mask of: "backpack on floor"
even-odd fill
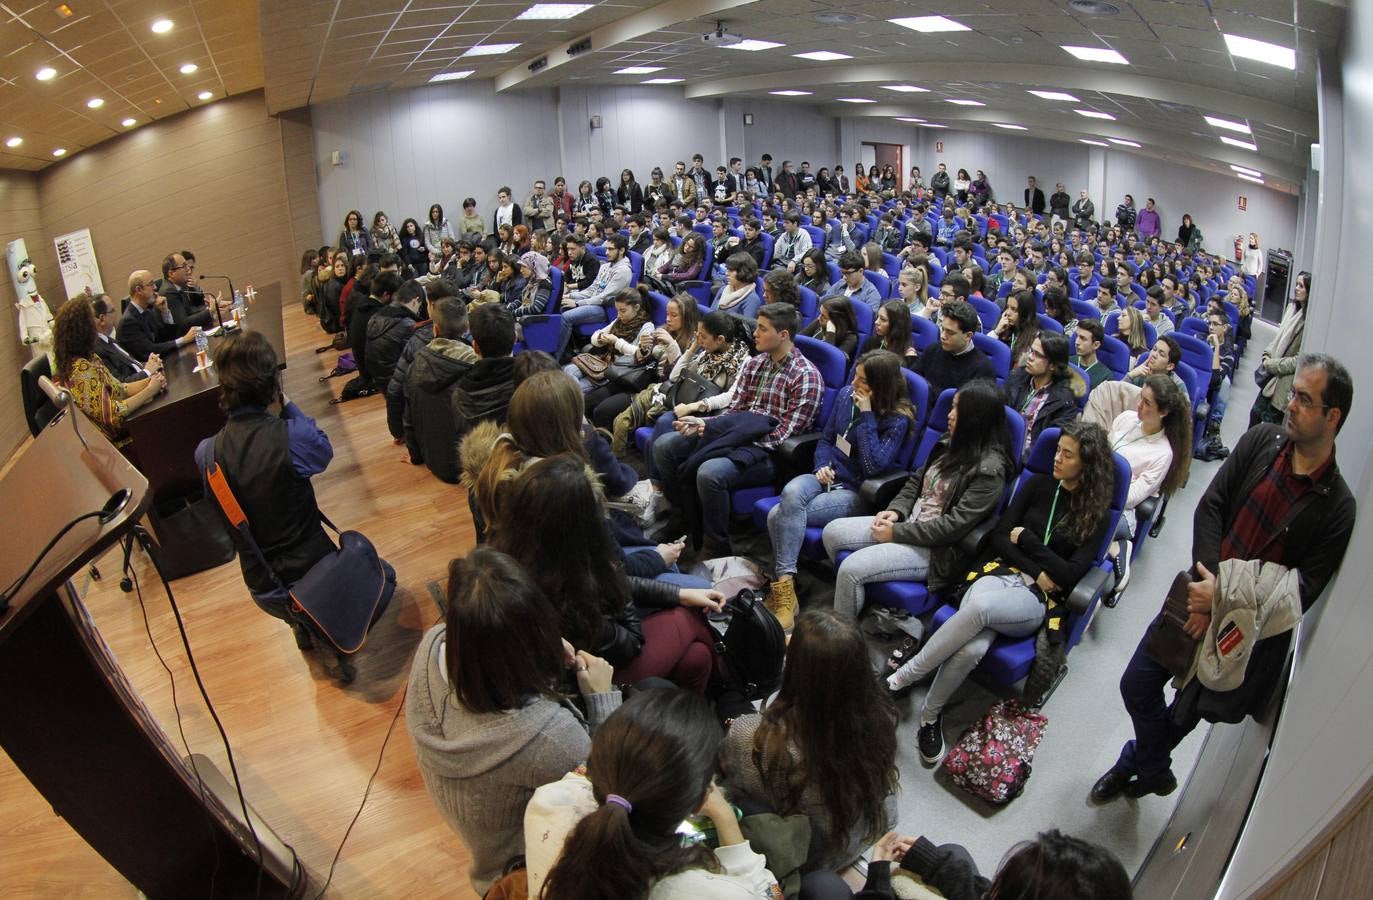
[[[1029,712],[1019,700],[1005,700],[995,703],[981,720],[968,727],[944,758],[942,765],[958,787],[993,804],[1004,805],[1020,795],[1031,773],[1034,754],[1041,741],[1048,719],[1041,714]]]
[[[776,691],[780,685],[785,649],[785,634],[776,616],[765,605],[763,596],[745,588],[727,600],[721,612],[708,614],[707,620],[718,637],[716,647],[726,687],[736,691],[751,700],[764,699]]]

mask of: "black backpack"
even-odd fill
[[[784,632],[775,614],[768,610],[761,595],[750,589],[743,589],[726,602],[721,612],[708,615],[708,621],[717,635],[716,652],[721,662],[726,686],[753,700],[764,699],[776,691],[780,685],[786,646]]]

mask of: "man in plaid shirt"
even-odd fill
[[[758,353],[744,364],[736,381],[733,399],[722,415],[751,412],[777,419],[778,425],[754,445],[772,452],[786,439],[815,426],[824,388],[819,370],[794,347],[793,337],[800,325],[796,307],[786,303],[770,303],[759,309],[755,339]],[[774,469],[770,453],[763,453],[758,460],[745,467],[725,456],[708,459],[697,471],[696,486],[702,509],[706,558],[729,555],[728,532],[731,490],[773,483]],[[689,415],[673,423],[675,431],[658,438],[653,445],[654,459],[663,484],[675,486],[678,481],[678,470],[694,451],[705,428],[704,419]]]

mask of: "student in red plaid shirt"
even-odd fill
[[[743,365],[734,388],[734,399],[722,414],[755,413],[778,420],[775,428],[752,445],[762,451],[745,466],[726,455],[706,460],[697,471],[696,488],[701,504],[706,558],[727,555],[731,490],[772,483],[775,475],[771,454],[785,439],[815,426],[824,387],[819,370],[794,347],[793,337],[799,327],[799,317],[794,305],[774,302],[760,307],[754,341],[759,352]],[[673,423],[675,431],[659,438],[652,444],[656,467],[669,495],[678,482],[678,469],[695,450],[705,429],[705,420],[689,415]]]

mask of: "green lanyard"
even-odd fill
[[[1054,517],[1062,486],[1061,481],[1056,488],[1049,516],[1044,533],[1042,543],[1046,548],[1049,544],[1054,524]]]

